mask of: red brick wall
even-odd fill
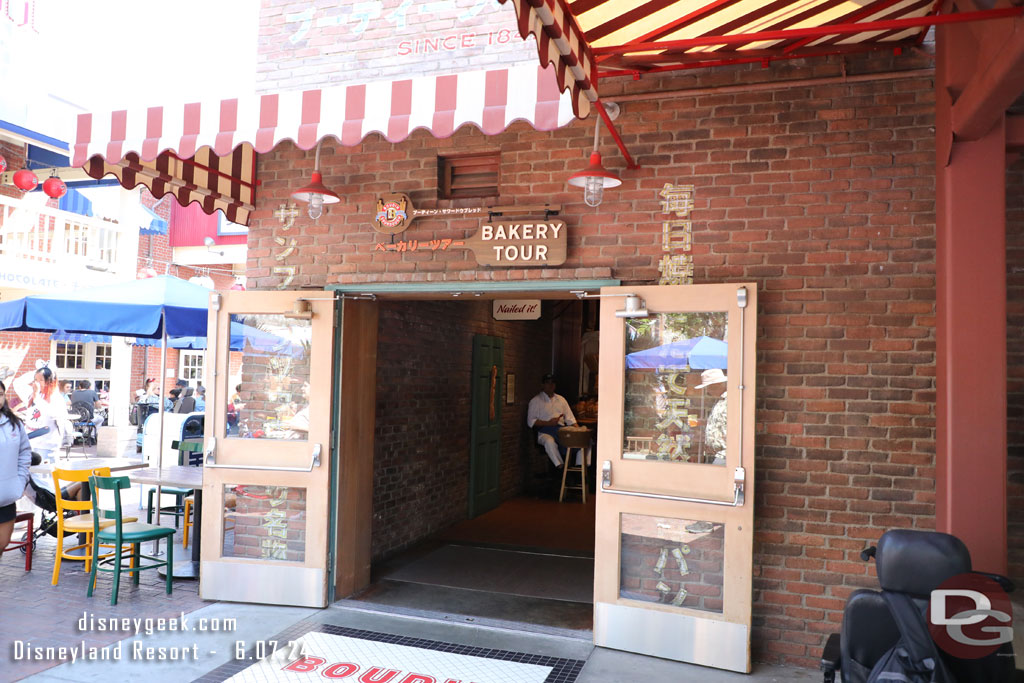
[[[551,337],[550,318],[533,321],[492,321],[490,301],[414,302],[383,301],[380,305],[378,345],[374,480],[373,555],[375,559],[392,554],[467,517],[469,469],[470,383],[474,334],[488,334],[505,339],[504,372],[516,374],[517,402],[509,407],[501,401],[502,420],[501,495],[503,500],[520,492],[534,452],[525,423],[527,402],[539,389],[539,377],[549,369]]]
[[[0,376],[5,367],[15,374],[3,380],[6,386],[10,389],[12,381],[23,373],[34,370],[36,361],[40,359],[50,360],[50,333],[21,332],[0,332]]]
[[[337,3],[324,0],[302,3],[262,0],[259,18],[260,37],[257,49],[257,87],[263,93],[334,86],[342,82],[357,83],[461,71],[503,68],[513,61],[536,63],[536,43],[518,39],[514,6],[490,1],[450,3],[411,2],[403,0],[378,0],[372,3]]]
[[[1008,517],[1009,573],[1018,586],[1024,585],[1024,160],[1019,160],[1007,170],[1007,312],[1008,428]]]
[[[254,288],[275,288],[283,278],[271,270],[281,263],[299,268],[293,286],[321,287],[329,283],[615,277],[626,282],[656,282],[663,215],[656,193],[666,183],[696,185],[693,224],[695,283],[754,281],[759,293],[756,532],[755,537],[755,658],[814,666],[827,632],[838,629],[844,599],[858,586],[874,584],[870,568],[857,553],[889,527],[934,528],[935,277],[933,83],[930,77],[626,102],[616,126],[642,168],[629,172],[606,134],[601,138],[605,164],[623,175],[623,187],[610,191],[598,211],[584,207],[580,193],[567,187],[565,177],[582,167],[594,133],[592,120],[543,134],[521,123],[493,138],[467,127],[443,141],[420,131],[396,146],[375,135],[348,149],[326,140],[321,161],[326,184],[345,198],[315,225],[303,216],[291,231],[299,249],[282,262],[275,259],[279,224],[270,214],[311,171],[312,156],[284,143],[258,161],[263,193],[250,229],[248,276]],[[436,199],[436,155],[442,150],[501,149],[501,203],[556,201],[569,228],[569,257],[563,268],[511,272],[477,266],[468,252],[374,253],[374,243],[383,239],[370,228],[375,192],[406,191],[417,207],[450,206]],[[825,60],[761,70],[727,70],[602,83],[604,93],[745,84],[755,81],[836,75],[838,66]],[[420,221],[404,235],[409,239],[464,238],[476,230],[478,220]],[[378,497],[408,495],[408,480],[378,480]],[[885,60],[850,60],[849,72],[884,71],[893,66]],[[378,517],[375,529],[382,530],[397,519]],[[898,68],[925,66],[913,56]]]
[[[7,171],[12,172],[20,170],[25,167],[26,149],[25,145],[17,144],[0,138],[0,156],[3,156],[7,164]],[[21,197],[24,193],[13,185],[4,185],[0,184],[0,195],[15,197]]]

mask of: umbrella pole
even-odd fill
[[[161,373],[160,384],[159,413],[160,417],[158,432],[158,473],[162,471],[162,461],[163,449],[166,395],[165,391],[167,358],[167,349],[168,339],[166,327],[166,315],[165,311],[162,315]],[[155,513],[156,525],[160,525],[162,487],[158,480],[156,492],[156,509]],[[159,544],[159,538],[154,543],[153,555],[160,555]]]

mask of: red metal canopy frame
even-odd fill
[[[692,0],[649,0],[638,5],[635,0],[498,0],[515,4],[521,36],[535,35],[541,64],[554,63],[562,91],[572,89],[574,114],[583,119],[595,105],[631,168],[636,166],[600,104],[599,82],[607,78],[628,76],[639,80],[643,75],[670,71],[752,63],[768,66],[774,61],[851,54],[888,49],[898,55],[923,41],[930,27],[1017,17],[1024,13],[1022,6],[979,9],[971,2],[966,12],[958,12],[939,0],[873,0],[865,4],[848,0],[707,0],[696,9]]]

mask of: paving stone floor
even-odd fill
[[[110,606],[112,579],[110,574],[99,574],[93,598],[86,597],[88,579],[83,562],[63,560],[58,586],[51,585],[57,539],[43,535],[38,541],[34,553],[32,571],[24,571],[24,557],[19,550],[5,552],[0,559],[0,648],[0,680],[13,681],[57,665],[61,661],[43,662],[14,661],[16,641],[42,647],[78,644],[84,641],[87,647],[112,644],[131,634],[78,629],[79,620],[86,614],[109,618],[165,618],[174,617],[214,603],[201,600],[198,595],[198,581],[175,580],[172,595],[166,595],[164,579],[156,570],[141,571],[139,585],[134,585],[129,575],[122,575],[117,606]],[[180,529],[175,536],[174,559],[186,559],[190,550],[182,549]],[[125,501],[126,509],[136,511],[138,487],[133,487],[134,498]],[[144,520],[145,510],[138,510],[137,516]],[[22,527],[18,525],[15,538],[20,538]],[[142,546],[144,554],[151,545],[147,543]]]

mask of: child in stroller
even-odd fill
[[[40,518],[33,531],[33,549],[38,538],[45,534],[56,537],[58,528],[57,519],[57,509],[52,476],[45,474],[30,473],[29,481],[24,492],[24,497],[40,509]],[[77,499],[82,485],[76,482],[62,488],[62,494],[64,498]],[[42,463],[41,456],[33,451],[31,466],[36,466]],[[72,511],[66,511],[65,516],[76,514]],[[23,545],[20,550],[25,553],[27,549]],[[24,534],[21,540],[27,540]]]

